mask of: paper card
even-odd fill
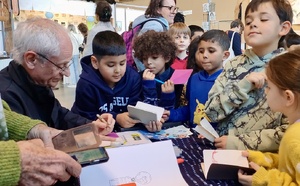
[[[108,162],[89,166],[83,168],[80,177],[81,186],[100,186],[98,185],[113,186],[129,184],[139,186],[147,186],[170,185],[174,185],[187,186],[187,185],[180,172],[171,139],[166,141],[130,146],[119,148],[109,148],[107,151],[109,158]]]
[[[203,168],[204,176],[208,179],[237,179],[237,173],[239,169],[242,169],[246,171],[250,174],[252,174],[255,172],[253,169],[249,168],[249,164],[247,158],[243,156],[242,155],[242,151],[238,150],[210,150],[205,149],[203,152],[204,164],[201,164],[202,170]]]
[[[171,80],[172,80],[174,84],[186,84],[193,70],[191,69],[181,69],[179,70],[175,70],[170,79]]]
[[[209,141],[214,142],[215,137],[216,138],[219,138],[219,135],[218,134],[212,126],[207,120],[208,119],[204,118],[200,121],[200,125],[198,125],[193,129],[196,131],[200,134],[202,135],[209,140]]]
[[[156,106],[151,105],[146,103],[141,102],[137,102],[136,106],[128,105],[127,107],[129,114],[130,117],[140,120],[142,123],[147,124],[151,121],[155,121],[160,120],[163,114],[164,110],[164,108]]]

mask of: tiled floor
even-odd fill
[[[65,85],[61,83],[56,87],[60,87],[59,88],[58,90],[53,90],[54,93],[56,97],[60,102],[61,105],[69,109],[71,109],[72,106],[75,100],[75,92],[76,88],[70,88]]]

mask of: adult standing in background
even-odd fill
[[[244,29],[244,26],[241,20],[237,19],[233,21],[232,21],[230,25],[230,30],[227,31],[228,37],[229,35],[230,40],[232,40],[232,48],[234,52],[234,55],[237,56],[241,54],[242,54],[241,45],[241,35]]]
[[[104,1],[99,1],[97,4],[95,12],[96,19],[98,22],[88,33],[86,46],[85,47],[83,53],[83,57],[94,54],[93,53],[92,50],[92,43],[93,39],[98,32],[109,30],[111,31],[115,31],[115,30],[110,21],[112,15],[112,11],[111,7],[108,2]]]
[[[76,85],[79,79],[79,73],[80,75],[79,66],[79,47],[82,39],[79,38],[79,36],[76,31],[76,27],[72,24],[69,24],[67,28],[68,30],[68,34],[71,40],[73,48],[72,59],[71,58],[70,72],[70,76],[68,77],[64,77],[64,84],[68,84],[68,87],[72,87],[72,88],[76,87]]]
[[[157,32],[161,32],[169,30],[169,25],[173,24],[175,15],[178,11],[178,7],[176,7],[176,0],[150,0],[150,2],[147,9],[146,8],[145,14],[140,16],[136,18],[133,22],[132,28],[134,28],[139,25],[143,24],[143,25],[138,35],[140,35],[148,31],[149,30],[153,30]],[[145,68],[142,62],[135,58],[135,63],[138,69],[138,71],[143,71]]]
[[[87,25],[83,23],[80,23],[77,28],[78,28],[78,29],[82,35],[84,39],[83,40],[82,44],[79,46],[79,50],[81,54],[82,54],[85,47],[87,41],[88,29]]]

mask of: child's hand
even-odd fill
[[[248,159],[249,153],[248,151],[242,151],[242,155],[243,157],[247,157]]]
[[[155,76],[156,75],[149,70],[151,69],[145,69],[143,73],[143,80],[154,80]]]
[[[162,120],[163,118],[165,122],[166,121],[169,119],[170,115],[170,111],[168,110],[164,110],[164,112],[162,116]]]
[[[164,93],[170,93],[174,92],[175,87],[174,89],[174,83],[170,80],[169,80],[167,81],[163,84],[161,86],[163,94]]]
[[[216,138],[214,142],[215,142],[215,147],[218,149],[226,149],[227,140],[228,136],[227,135],[223,135],[225,136],[222,136],[218,138]]]
[[[251,186],[252,184],[252,180],[253,176],[251,175],[247,175],[243,170],[239,170],[238,173],[238,179],[241,184],[245,186]],[[252,168],[257,171],[260,167],[260,166],[253,162],[250,162],[249,164],[251,168]],[[246,152],[245,150],[244,152]]]
[[[266,74],[262,72],[253,72],[251,73],[245,77],[249,82],[253,84],[255,88],[260,89],[258,88],[263,88],[264,84],[265,84]]]
[[[162,128],[162,126],[164,122],[163,120],[159,121],[152,121],[147,124],[143,125],[147,128],[148,131],[152,132],[156,132],[161,130]]]
[[[119,125],[124,128],[129,128],[134,126],[135,124],[140,122],[139,120],[135,120],[129,117],[129,113],[128,112],[124,112],[124,113],[119,114],[116,116],[116,120]]]

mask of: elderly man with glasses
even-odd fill
[[[110,114],[103,114],[102,118],[106,119],[106,123],[99,120],[92,121],[73,113],[69,110],[63,107],[55,97],[51,88],[55,87],[63,77],[70,75],[69,67],[72,56],[72,43],[65,28],[53,21],[41,18],[35,18],[19,23],[17,28],[14,32],[14,47],[12,52],[13,56],[13,61],[4,69],[0,73],[0,80],[1,84],[0,91],[2,99],[6,101],[12,110],[21,114],[28,116],[32,118],[41,120],[51,127],[58,129],[64,130],[88,123],[94,122],[99,128],[99,134],[106,135],[112,131],[114,127],[114,120]],[[103,138],[108,138],[103,136]]]

